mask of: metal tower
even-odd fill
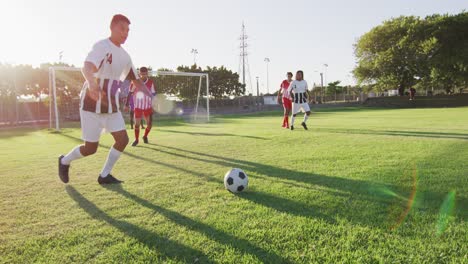
[[[246,33],[245,25],[244,22],[242,24],[241,35],[239,39],[240,41],[240,47],[239,45],[240,51],[239,70],[242,81],[243,84],[246,85],[246,78],[248,74],[249,79],[250,93],[253,93],[253,89],[251,77],[250,73],[250,69],[248,61],[248,54],[247,50],[248,46],[249,46],[247,42],[248,36]]]

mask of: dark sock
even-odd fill
[[[151,129],[149,129],[148,126],[145,130],[144,137],[147,137],[150,132]]]
[[[139,140],[140,128],[139,127],[135,127],[135,131],[134,129],[135,133],[135,140],[138,141]]]

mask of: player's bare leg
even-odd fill
[[[66,155],[65,156],[63,155],[59,157],[59,166],[58,164],[59,172],[59,176],[63,183],[68,183],[69,179],[69,170],[71,162],[78,159],[95,154],[98,148],[99,143],[97,142],[86,142],[84,143],[86,144],[77,146]]]
[[[112,169],[117,161],[120,157],[122,153],[125,149],[129,142],[128,134],[127,134],[126,130],[123,130],[111,133],[114,138],[115,142],[111,148],[108,155],[107,159],[104,165],[98,178],[98,184],[109,184],[120,183],[122,182],[111,175]]]
[[[140,129],[141,123],[141,118],[135,118],[135,126],[134,128],[135,140],[132,144],[133,147],[137,146],[139,142]]]
[[[146,115],[144,116],[147,126],[145,130],[145,135],[144,133],[143,140],[145,144],[146,144],[150,143],[148,141],[148,135],[150,132],[152,128],[152,115]]]
[[[294,125],[295,119],[297,114],[293,114],[291,118],[291,124],[290,129],[293,130],[294,130]]]

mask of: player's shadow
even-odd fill
[[[278,211],[305,217],[319,217],[329,222],[334,222],[334,216],[340,216],[362,224],[381,227],[383,223],[388,220],[386,214],[382,209],[395,202],[395,198],[385,194],[380,190],[389,189],[407,198],[411,190],[388,184],[378,184],[362,180],[349,179],[295,171],[269,165],[219,156],[167,146],[149,144],[158,148],[141,146],[155,151],[180,158],[218,165],[229,168],[239,167],[252,172],[256,172],[257,176],[269,180],[273,178],[277,181],[295,187],[294,181],[300,186],[307,184],[312,188],[316,186],[321,186],[336,190],[333,194],[338,195],[343,199],[351,201],[367,200],[367,203],[358,208],[354,208],[354,211],[362,211],[358,214],[330,208],[318,208],[310,204],[304,204],[288,199],[259,192],[240,196],[251,201],[274,209]],[[177,165],[177,159],[173,159],[173,163],[163,162],[126,152],[125,155],[135,159],[144,161],[154,165],[161,166],[176,170],[222,185],[224,180],[220,177],[211,176],[197,170],[191,170],[186,167]],[[431,210],[438,209],[446,194],[434,192],[419,192],[421,196],[431,198],[424,202]],[[79,138],[63,133],[59,134],[76,142],[82,142]],[[457,204],[468,204],[467,199],[458,197]],[[462,219],[466,219],[466,213],[461,212]],[[110,149],[106,145],[99,144],[102,148]],[[307,210],[302,210],[308,207],[313,209]],[[462,211],[458,206],[456,211]],[[331,191],[325,189],[319,191]],[[345,209],[349,209],[344,203]]]
[[[409,197],[412,189],[390,184],[377,183],[368,181],[315,174],[306,172],[295,171],[270,165],[219,156],[167,146],[156,144],[157,148],[145,147],[166,154],[181,158],[186,158],[201,162],[209,163],[229,168],[238,167],[251,172],[255,172],[259,177],[268,180],[273,178],[278,181],[287,185],[294,185],[294,181],[300,185],[307,184],[311,189],[315,186],[322,186],[336,191],[332,195],[339,195],[345,200],[365,200],[368,202],[361,206],[369,208],[355,208],[355,212],[361,210],[361,214],[348,214],[343,210],[338,210],[330,208],[313,208],[310,210],[302,210],[308,206],[291,200],[259,192],[246,193],[240,197],[268,206],[277,210],[303,216],[320,217],[329,222],[333,222],[333,216],[353,217],[353,220],[363,224],[375,226],[388,220],[384,209],[396,201],[402,202],[393,196],[388,194],[385,190],[390,190],[398,194],[403,197]],[[439,209],[440,203],[444,200],[446,193],[442,193],[430,191],[418,190],[418,195],[425,198],[422,204],[417,205],[425,210],[429,209],[435,212]],[[458,197],[458,203],[464,204],[468,204],[468,201],[462,197]],[[461,208],[456,208],[463,219],[466,217]],[[406,207],[406,202],[401,204]],[[320,191],[326,191],[326,189],[320,189]]]
[[[259,140],[269,140],[268,138],[262,137],[253,136],[245,135],[241,135],[226,133],[214,133],[196,132],[184,131],[172,130],[162,129],[158,129],[158,131],[172,133],[181,134],[185,134],[195,136],[200,136],[219,137],[239,137],[252,139]]]
[[[343,134],[366,135],[372,135],[393,136],[414,137],[425,138],[448,139],[453,139],[468,140],[468,133],[455,133],[437,132],[415,131],[411,131],[379,130],[357,129],[345,129],[323,128],[316,128],[315,130],[318,132],[332,133]]]
[[[222,157],[208,154],[185,150],[173,147],[158,145],[153,145],[160,147],[156,149],[152,147],[141,146],[161,153],[185,159],[191,159],[195,161],[214,164],[229,168],[235,167],[239,167],[251,172],[256,172],[259,177],[269,181],[272,178],[287,185],[294,185],[294,183],[283,181],[285,180],[312,185],[318,185],[340,190],[340,192],[329,191],[347,199],[353,199],[366,200],[370,203],[365,206],[373,206],[378,212],[383,207],[387,206],[392,201],[389,197],[375,195],[376,185],[365,181],[347,179],[294,171],[263,164]],[[317,218],[324,220],[329,223],[335,223],[335,216],[339,216],[341,212],[333,208],[319,207],[312,203],[305,203],[255,190],[255,191],[243,193],[240,197],[261,205],[274,209],[277,211],[299,216]],[[354,217],[354,220],[366,225],[374,225],[379,222],[374,218],[382,217],[383,222],[386,215],[376,216],[372,215],[373,219],[369,219],[369,215],[363,213],[361,218]],[[222,182],[221,178],[210,177],[205,175],[210,181]],[[373,214],[368,209],[366,213]],[[322,189],[319,191],[327,191]]]
[[[227,245],[247,254],[255,256],[259,259],[267,263],[289,263],[289,261],[277,254],[273,252],[266,251],[266,250],[253,244],[248,240],[236,237],[223,231],[221,231],[211,226],[195,220],[176,212],[152,203],[138,196],[123,189],[121,185],[111,185],[109,186],[105,186],[106,189],[118,193],[126,198],[135,202],[146,208],[150,209],[166,218],[176,224],[184,227],[190,230],[196,231],[208,237],[213,240],[225,245]]]
[[[100,221],[103,221],[119,230],[126,235],[134,238],[151,249],[154,249],[168,260],[175,260],[185,262],[185,261],[194,262],[198,259],[204,262],[211,263],[207,256],[201,251],[191,248],[169,239],[161,236],[158,234],[122,220],[114,219],[86,198],[72,186],[67,185],[66,190],[69,196],[88,214],[93,218]]]

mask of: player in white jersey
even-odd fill
[[[303,71],[297,71],[296,75],[296,79],[291,83],[289,87],[289,91],[291,95],[292,101],[293,102],[292,107],[291,130],[294,130],[294,124],[296,116],[301,111],[305,113],[302,125],[304,129],[308,130],[306,123],[311,113],[310,110],[309,103],[311,99],[310,92],[309,94],[308,86],[307,82],[303,78]]]
[[[86,58],[82,70],[82,74],[86,80],[81,93],[80,115],[82,132],[82,138],[85,144],[76,147],[67,154],[59,157],[59,177],[66,184],[69,180],[69,169],[71,162],[80,158],[94,154],[97,150],[102,132],[106,131],[111,133],[116,143],[111,148],[109,154],[98,178],[98,184],[109,184],[122,182],[110,174],[113,167],[123,152],[129,141],[123,117],[120,112],[119,101],[120,86],[125,79],[132,81],[138,91],[151,95],[141,80],[137,79],[137,73],[129,55],[121,46],[127,40],[130,22],[128,18],[119,14],[113,17],[110,26],[112,36],[96,43]]]

